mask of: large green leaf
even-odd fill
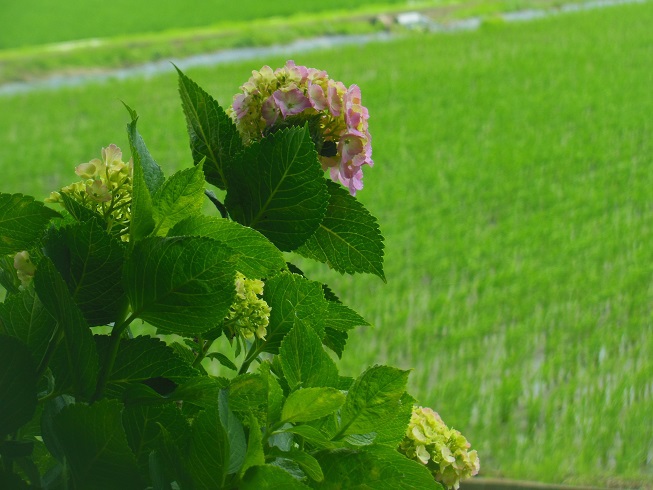
[[[204,201],[204,175],[202,171],[203,163],[199,162],[195,167],[179,171],[168,178],[154,197],[154,217],[156,224],[155,233],[159,235],[165,235],[172,226],[187,217],[197,215],[201,212]]]
[[[283,422],[295,423],[300,422],[308,422],[332,414],[344,404],[345,399],[345,395],[337,389],[324,387],[318,388],[309,388],[299,389],[291,393],[286,400],[283,408],[281,418]]]
[[[56,328],[56,321],[49,313],[38,298],[33,288],[27,288],[14,295],[9,296],[0,310],[0,330],[13,337],[20,339],[29,347],[34,360],[37,364],[41,361]]]
[[[10,194],[0,193],[0,255],[11,254],[31,248],[42,234],[51,218],[60,217],[58,212],[44,206],[42,202],[35,201],[33,197],[20,194]]]
[[[86,320],[90,326],[104,325],[118,320],[126,305],[126,298],[121,279],[125,247],[121,241],[107,233],[104,227],[94,219],[51,230],[46,235],[44,242],[45,252],[51,259],[66,282],[73,299],[83,313]]]
[[[265,464],[265,456],[262,443],[262,433],[257,419],[251,412],[248,418],[249,432],[246,455],[242,466],[239,473],[241,477],[250,467]]]
[[[127,126],[127,131],[132,155],[135,160],[138,159],[143,175],[143,180],[151,195],[155,194],[163,184],[165,179],[163,172],[152,156],[147,148],[143,139],[136,128],[138,119],[138,113],[125,104],[124,104],[130,114],[132,121]]]
[[[98,374],[98,356],[92,334],[81,311],[74,301],[64,280],[48,257],[44,257],[38,264],[34,280],[35,289],[40,300],[48,311],[55,319],[63,330],[63,347],[59,347],[63,357],[62,368],[66,371],[62,373],[55,372],[55,377],[61,376],[71,379],[75,395],[88,399],[94,392]]]
[[[287,267],[282,253],[269,240],[256,230],[227,219],[201,215],[187,218],[176,225],[169,231],[168,236],[206,236],[222,242],[240,254],[236,263],[236,269],[250,279],[270,278]]]
[[[279,467],[271,465],[252,466],[246,473],[242,481],[240,488],[242,490],[303,490],[309,488],[286,471]]]
[[[354,383],[349,390],[343,409],[342,407],[339,435],[364,434],[380,430],[389,423],[401,407],[401,399],[406,389],[406,385],[409,372],[388,366],[373,366],[365,371]]]
[[[194,483],[194,488],[219,489],[223,487],[229,467],[230,456],[229,437],[221,422],[217,407],[204,410],[193,421],[190,448],[184,464]]]
[[[226,316],[235,296],[235,262],[232,251],[220,242],[206,237],[150,237],[135,244],[124,268],[124,283],[134,314],[165,332],[190,335],[207,331],[214,327]]]
[[[396,448],[403,439],[406,434],[411,417],[413,407],[416,401],[410,394],[404,393],[400,400],[400,405],[395,414],[388,419],[388,421],[374,431],[376,435],[374,442],[377,444],[390,446]]]
[[[385,281],[383,269],[384,242],[376,220],[358,200],[352,196],[341,186],[333,182],[327,182],[330,197],[325,217],[314,234],[296,251],[304,256],[325,263],[339,272],[352,274],[357,272],[375,274]]]
[[[243,420],[247,417],[249,413],[254,413],[264,424],[266,411],[268,400],[268,384],[262,375],[250,373],[238,376],[231,380],[228,392],[228,396],[229,408]]]
[[[150,452],[160,447],[163,427],[171,436],[176,438],[177,443],[181,445],[185,434],[190,432],[190,426],[176,405],[169,403],[164,405],[151,406],[127,406],[122,413],[122,422],[125,430],[128,443],[142,468],[147,465]]]
[[[325,179],[307,128],[295,128],[279,131],[248,147],[241,155],[240,160],[227,168],[228,190],[225,205],[235,221],[258,230],[284,252],[296,249],[315,233],[324,217],[328,202],[328,193]]]
[[[152,195],[149,189],[145,176],[145,171],[144,166],[146,165],[147,157],[143,155],[143,160],[135,147],[132,147],[133,168],[132,183],[132,195],[130,225],[129,230],[130,242],[132,245],[137,241],[149,235],[154,230],[155,224],[153,216],[153,208]],[[132,121],[127,127],[129,133],[135,130],[136,121]]]
[[[64,453],[77,488],[84,488],[102,490],[128,489],[141,490],[146,486],[140,477],[136,459],[128,444],[123,426],[121,412],[122,406],[117,400],[100,400],[92,405],[76,404],[65,407],[53,420],[54,431]]]
[[[37,403],[37,383],[36,364],[29,349],[21,340],[11,337],[0,335],[0,390],[0,442],[7,435],[15,431],[30,420],[36,409]]]
[[[338,387],[338,373],[336,365],[323,348],[320,339],[313,329],[305,325],[298,320],[283,341],[280,349],[279,356],[285,377],[291,389],[315,387]]]
[[[425,466],[408,458],[392,449],[384,446],[370,446],[360,450],[342,449],[318,452],[315,456],[324,471],[324,481],[312,483],[312,488],[334,489],[338,488],[357,489],[390,490],[400,489],[405,490],[441,490],[442,487],[438,484]]]
[[[276,354],[283,339],[292,327],[296,318],[301,319],[303,323],[311,326],[318,334],[320,338],[324,335],[324,315],[328,306],[319,283],[308,280],[300,275],[284,272],[267,281],[264,290],[263,298],[271,308],[270,318],[265,341],[257,341],[263,344],[260,350]]]
[[[195,164],[199,164],[205,157],[204,172],[208,182],[222,189],[226,189],[225,167],[236,153],[240,152],[243,147],[241,138],[234,124],[231,119],[214,99],[177,68],[179,76],[179,90],[186,119],[192,153]]]
[[[344,304],[332,301],[328,301],[326,311],[324,317],[324,321],[325,325],[334,329],[341,331],[346,331],[359,326],[369,326],[370,324],[357,313],[345,305]]]
[[[126,388],[135,383],[142,383],[156,378],[168,380],[176,384],[182,384],[191,378],[200,375],[197,371],[176,355],[172,349],[159,339],[150,337],[140,336],[132,339],[121,339],[113,368],[108,376],[105,395],[111,397],[120,397]],[[95,336],[100,360],[105,363],[109,354],[110,340],[109,336]]]
[[[226,431],[228,436],[230,453],[228,472],[226,473],[231,474],[238,472],[244,463],[247,447],[243,426],[239,420],[233,413],[230,408],[228,402],[228,394],[226,390],[221,390],[218,399],[218,404],[220,419],[222,425]]]
[[[266,388],[267,394],[267,400],[266,421],[264,421],[268,427],[280,421],[282,408],[284,401],[284,396],[283,391],[277,379],[271,371],[271,364],[268,362],[262,362],[259,368],[260,375]]]

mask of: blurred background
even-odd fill
[[[0,0],[0,191],[31,194],[39,199],[75,180],[74,167],[95,157],[112,142],[127,149],[125,102],[138,111],[140,132],[166,175],[192,164],[172,60],[226,107],[254,68],[282,66],[286,60],[326,70],[332,78],[361,86],[363,103],[369,108],[375,167],[366,171],[364,189],[356,195],[378,219],[386,240],[386,285],[376,277],[347,277],[291,256],[310,278],[329,283],[342,300],[374,324],[353,334],[340,367],[349,376],[376,362],[411,369],[410,388],[421,404],[435,408],[447,423],[464,432],[481,457],[481,476],[624,488],[653,488],[653,105],[653,3],[646,1],[435,0],[431,1],[373,0],[316,2],[245,0],[240,1]]]

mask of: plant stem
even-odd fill
[[[118,325],[117,325],[112,329],[109,351],[109,356],[105,364],[101,367],[101,371],[98,380],[96,391],[91,399],[91,403],[97,401],[102,395],[107,381],[116,359],[121,337],[123,332],[136,317],[134,313],[128,317],[128,318]]]
[[[206,189],[205,194],[218,210],[223,218],[228,218],[228,213],[226,208],[222,202],[218,200],[217,196],[213,193],[213,191]]]
[[[257,348],[255,343],[252,346],[238,373],[240,375],[246,373],[252,361],[254,361],[261,352],[264,345],[262,342]]]
[[[198,366],[205,357],[208,351],[213,343],[215,339],[211,340],[204,341],[200,335],[198,338],[201,345],[200,350],[197,355],[193,362],[192,367],[195,368]]]

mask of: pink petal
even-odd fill
[[[308,93],[309,97],[312,107],[319,111],[326,109],[328,106],[328,102],[323,89],[320,85],[309,82],[308,89]]]
[[[273,93],[273,97],[283,116],[285,118],[289,116],[299,114],[312,106],[308,98],[298,89],[294,88],[286,91],[278,90]]]
[[[338,151],[341,155],[341,162],[344,163],[353,160],[355,156],[363,152],[364,150],[364,143],[363,138],[359,135],[351,132],[342,136],[338,144]]]
[[[261,109],[262,115],[266,122],[266,126],[272,126],[276,121],[280,115],[280,111],[273,96],[270,96],[263,104]]]

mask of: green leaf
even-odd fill
[[[314,484],[312,488],[323,488],[327,489],[340,488],[384,490],[440,490],[441,488],[425,466],[408,458],[392,449],[384,446],[370,446],[359,450],[341,449],[319,452],[315,456],[324,471],[324,480],[319,484]]]
[[[208,182],[222,189],[226,188],[224,169],[236,153],[240,152],[243,147],[241,138],[234,124],[231,119],[213,98],[177,68],[179,76],[179,90],[186,119],[192,153],[196,165],[205,158],[204,173]]]
[[[315,387],[336,387],[338,383],[338,373],[336,365],[323,348],[319,338],[315,331],[300,321],[296,321],[294,326],[284,339],[280,349],[279,356],[285,377],[291,389]]]
[[[241,490],[300,490],[309,488],[298,480],[293,477],[290,473],[276,466],[270,465],[252,466],[246,473],[242,481]]]
[[[332,268],[342,273],[373,273],[385,281],[383,269],[384,242],[376,220],[355,197],[351,196],[344,188],[333,182],[327,182],[330,196],[325,218],[320,224],[315,234],[308,239],[297,251],[301,255],[327,264]]]
[[[144,467],[148,465],[150,452],[156,450],[161,444],[162,428],[166,429],[173,437],[178,436],[176,441],[179,445],[183,439],[182,435],[190,431],[190,427],[178,408],[169,403],[164,405],[150,406],[127,406],[122,413],[122,422],[125,430],[128,443],[140,465]]]
[[[202,377],[193,378],[179,386],[169,398],[172,400],[184,401],[186,403],[191,403],[197,406],[205,408],[212,407],[217,407],[219,394],[221,390],[229,386],[229,381],[225,378],[219,378],[207,376],[200,376]],[[233,407],[230,399],[230,407],[233,411]]]
[[[267,419],[266,426],[269,427],[273,424],[279,422],[281,419],[282,406],[284,402],[284,396],[283,391],[278,381],[271,371],[271,364],[268,362],[262,362],[259,368],[260,374],[267,390]]]
[[[150,323],[165,332],[186,335],[198,334],[214,328],[227,314],[235,296],[235,271],[232,251],[219,242],[206,237],[150,237],[136,244],[125,265],[123,279],[134,315]]]
[[[264,290],[263,298],[271,308],[270,320],[267,328],[267,332],[262,351],[276,354],[283,339],[292,327],[296,318],[300,318],[302,322],[311,326],[317,333],[320,338],[324,335],[323,317],[327,307],[320,283],[310,281],[299,275],[284,272],[267,281]]]
[[[228,403],[228,395],[226,390],[221,390],[218,400],[218,404],[220,419],[222,425],[226,431],[228,436],[230,453],[229,466],[226,474],[232,474],[238,472],[242,466],[245,459],[247,447],[243,426],[230,409]]]
[[[306,422],[318,419],[333,413],[343,405],[345,400],[345,395],[335,388],[326,388],[311,388],[299,389],[291,393],[286,400],[282,412],[281,418],[283,422],[297,423],[298,422]]]
[[[204,203],[204,183],[203,164],[201,160],[195,167],[179,171],[174,174],[163,184],[158,193],[154,195],[153,210],[156,224],[155,233],[159,235],[165,235],[171,227],[185,218],[199,214]]]
[[[318,429],[309,425],[298,425],[285,428],[283,432],[291,433],[299,436],[309,443],[319,448],[333,448],[334,444]]]
[[[345,305],[344,304],[332,301],[328,301],[324,321],[326,326],[341,331],[346,331],[359,326],[369,326],[370,324],[357,313]]]
[[[211,216],[194,216],[181,221],[170,230],[167,236],[204,236],[212,238],[223,243],[239,254],[235,268],[250,279],[258,279],[272,277],[282,270],[286,269],[285,260],[282,253],[266,238],[262,234],[255,230],[230,220]]]
[[[0,255],[13,254],[31,248],[40,237],[51,219],[61,216],[57,212],[47,207],[41,202],[35,201],[33,197],[20,194],[10,194],[0,193]]]
[[[265,456],[262,443],[262,433],[257,419],[251,412],[248,419],[249,421],[249,435],[248,439],[247,450],[244,461],[239,473],[241,478],[250,467],[265,464]]]
[[[139,240],[151,234],[155,226],[155,222],[153,216],[153,208],[152,195],[148,187],[145,177],[144,163],[141,160],[141,156],[135,148],[132,148],[133,167],[132,184],[132,192],[131,215],[129,231],[130,240],[130,244],[133,245]],[[131,126],[135,127],[136,122],[132,121],[128,126],[128,134]]]
[[[214,352],[207,355],[206,358],[213,359],[217,360],[220,364],[234,371],[238,371],[238,368],[228,357],[221,353],[217,352]]]
[[[345,403],[341,412],[341,424],[340,435],[363,434],[380,430],[387,425],[401,407],[401,398],[405,391],[409,371],[402,370],[386,366],[373,366],[366,370],[352,385],[347,395]]]
[[[229,396],[228,399],[230,409],[242,419],[248,417],[249,413],[254,413],[260,420],[264,420],[268,397],[268,385],[261,375],[252,373],[238,376],[231,381],[228,392]]]
[[[336,330],[327,326],[325,329],[325,336],[323,340],[323,344],[334,352],[341,360],[348,337],[347,332]]]
[[[127,126],[127,131],[132,155],[134,159],[138,158],[143,172],[143,180],[149,192],[152,196],[156,193],[163,184],[165,179],[163,172],[152,156],[147,148],[143,139],[136,128],[138,119],[138,116],[135,110],[131,109],[128,105],[123,103],[130,114],[132,120]]]
[[[20,281],[17,276],[17,272],[14,266],[14,260],[13,256],[7,255],[0,255],[0,287],[4,288],[8,294],[6,295],[17,294],[20,290]]]
[[[72,198],[64,192],[65,193],[60,193],[63,206],[74,219],[75,221],[82,222],[92,220],[94,219],[104,223],[104,218],[98,213],[84,206]]]
[[[120,342],[115,362],[111,371],[108,376],[105,395],[109,397],[121,397],[124,390],[134,383],[142,383],[155,378],[162,378],[171,381],[176,384],[181,384],[193,377],[199,376],[199,372],[190,366],[175,354],[173,350],[158,338],[139,336],[131,339],[123,338]],[[95,336],[102,365],[106,363],[110,347],[110,338],[106,336]]]
[[[203,411],[196,417],[192,426],[192,432],[189,452],[185,462],[186,468],[192,479],[194,484],[193,488],[219,489],[223,487],[229,466],[230,454],[229,437],[221,422],[217,408],[210,408]]]
[[[400,406],[394,415],[390,417],[384,425],[376,429],[376,434],[375,443],[382,445],[387,445],[396,448],[403,439],[405,435],[411,418],[413,405],[417,402],[414,398],[405,392],[400,399]]]
[[[38,298],[33,288],[27,288],[14,295],[9,296],[4,303],[4,307],[0,307],[0,321],[6,334],[19,339],[28,346],[37,365],[44,356],[49,342],[52,337],[57,325],[56,321],[49,313]]]
[[[31,486],[16,474],[7,472],[0,468],[0,488],[6,489],[17,490],[29,490],[34,487]]]
[[[258,230],[284,252],[296,249],[315,233],[325,214],[328,201],[328,193],[323,173],[307,128],[295,128],[278,131],[246,148],[240,160],[227,168],[228,190],[225,205],[235,221]]]
[[[64,279],[72,296],[90,326],[104,325],[118,321],[126,306],[126,297],[121,280],[125,246],[116,238],[111,236],[99,222],[92,220],[56,229],[51,229],[46,235],[44,242],[45,253],[49,256]]]
[[[81,311],[73,300],[66,284],[52,262],[48,257],[44,257],[38,264],[34,280],[35,290],[41,302],[58,323],[63,330],[63,352],[65,373],[61,375],[71,377],[75,395],[88,399],[94,392],[98,374],[98,357],[93,337]]]
[[[122,405],[114,400],[101,400],[91,405],[75,404],[63,408],[59,414],[54,417],[53,424],[55,433],[64,453],[77,487],[99,489],[141,489],[145,486],[140,477],[135,457],[129,447],[122,423],[121,413]]]
[[[308,477],[317,482],[321,482],[324,478],[323,472],[317,460],[308,453],[301,450],[292,450],[289,452],[283,453],[283,457],[291,460],[298,464],[301,469]],[[277,455],[282,452],[278,451]]]
[[[28,348],[23,342],[16,338],[0,335],[0,381],[0,442],[7,435],[12,433],[31,420],[36,409],[37,403],[37,376],[36,371],[37,367]]]

